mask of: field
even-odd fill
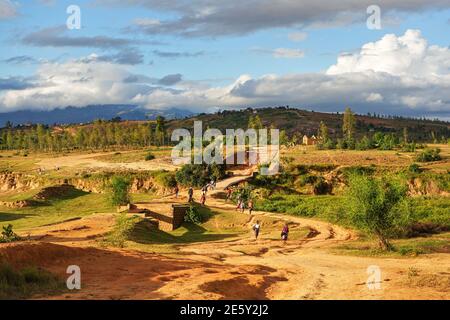
[[[290,174],[292,179],[272,181],[271,187],[261,187],[258,182],[236,170],[236,176],[219,181],[216,190],[209,192],[205,206],[195,205],[203,219],[201,223],[185,223],[174,231],[166,232],[155,229],[147,219],[131,215],[124,217],[108,202],[108,195],[98,181],[110,177],[112,172],[126,173],[139,181],[132,191],[132,202],[151,202],[163,198],[174,203],[186,203],[186,190],[182,189],[177,200],[170,189],[158,185],[157,174],[178,169],[170,161],[170,148],[151,148],[132,150],[111,150],[60,154],[28,153],[7,151],[1,152],[0,165],[2,176],[0,198],[0,227],[11,225],[23,241],[0,244],[0,261],[9,267],[0,267],[0,277],[13,272],[24,279],[28,269],[46,270],[43,274],[33,270],[37,283],[20,282],[21,294],[13,296],[10,287],[0,287],[0,297],[13,298],[78,299],[450,299],[450,249],[449,242],[450,200],[445,179],[450,169],[450,147],[440,144],[442,161],[420,164],[423,174],[409,179],[427,181],[410,187],[420,193],[412,195],[414,220],[421,225],[440,227],[438,231],[393,239],[394,252],[379,251],[375,240],[355,228],[347,218],[344,197],[345,186],[341,180],[349,169],[370,168],[377,174],[381,172],[403,172],[414,162],[415,154],[398,151],[361,151],[317,150],[313,147],[282,148],[282,161],[303,172]],[[243,186],[252,186],[257,197],[253,214],[236,211],[236,205],[224,199],[224,188],[238,181]],[[312,176],[331,177],[335,183],[333,193],[326,195],[313,195],[308,180]],[[73,291],[64,290],[67,265],[79,265],[82,273],[82,289]],[[366,285],[368,266],[377,266],[381,269],[380,289],[372,290]],[[286,222],[290,227],[290,238],[285,244],[280,239],[280,232]],[[254,238],[252,227],[257,220],[262,225],[259,239]],[[74,184],[75,188],[61,189],[64,178]],[[154,160],[144,161],[149,151],[155,156]],[[201,190],[195,190],[194,199],[199,200]]]

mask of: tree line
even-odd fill
[[[0,135],[0,147],[4,150],[27,150],[53,152],[78,149],[82,150],[87,149],[98,149],[115,146],[126,147],[142,147],[154,145],[159,146],[166,145],[169,141],[164,117],[160,116],[154,122],[138,123],[128,122],[96,120],[91,124],[78,127],[51,127],[40,124],[28,127],[15,127],[9,126],[1,130]]]

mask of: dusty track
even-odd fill
[[[105,153],[79,154],[50,158],[41,159],[37,164],[39,167],[45,170],[52,170],[58,167],[61,168],[70,168],[74,167],[79,168],[99,169],[114,170],[120,169],[135,170],[164,170],[173,171],[178,167],[171,163],[170,158],[161,158],[149,161],[141,161],[125,163],[113,163],[95,159],[101,156],[113,155],[115,152],[107,152]]]
[[[202,243],[177,245],[177,254],[162,254],[136,251],[127,249],[121,250],[99,248],[94,238],[106,232],[113,224],[112,215],[92,216],[84,219],[36,229],[29,232],[40,242],[0,247],[0,253],[17,265],[32,263],[40,265],[64,277],[67,266],[71,264],[80,265],[82,272],[82,291],[67,293],[53,298],[78,299],[313,299],[450,299],[449,291],[427,284],[418,287],[407,284],[409,267],[414,267],[423,274],[446,275],[450,273],[450,254],[427,255],[414,258],[381,258],[342,256],[331,253],[333,245],[356,239],[355,232],[325,222],[265,212],[255,212],[253,218],[249,216],[249,235]],[[285,245],[280,242],[263,238],[256,241],[251,236],[251,223],[259,216],[268,216],[282,220],[289,220],[311,229],[310,237],[299,241],[290,241]],[[366,286],[367,268],[372,265],[379,266],[382,273],[381,290],[371,290]],[[223,210],[234,210],[234,206],[208,196],[208,205]],[[220,189],[239,179],[235,177],[220,184]]]

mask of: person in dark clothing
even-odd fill
[[[259,221],[256,221],[255,225],[253,226],[253,230],[255,235],[255,239],[258,239],[259,234],[261,226],[260,225]]]
[[[175,197],[178,198],[179,192],[179,188],[177,184],[174,189]]]
[[[189,200],[187,201],[192,202],[193,200],[193,189],[191,186],[188,191],[188,196]]]
[[[281,237],[284,242],[286,243],[287,239],[288,241],[289,228],[287,223],[286,223],[283,228],[281,233]]]

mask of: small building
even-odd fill
[[[304,135],[303,138],[303,145],[316,145],[317,143],[317,138],[313,135],[310,137],[309,137],[306,135]]]

